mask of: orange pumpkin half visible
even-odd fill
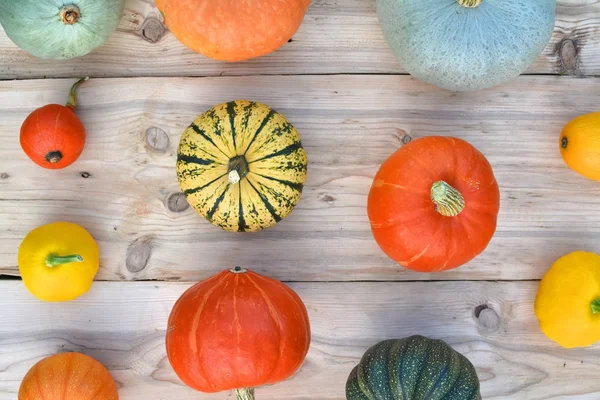
[[[18,395],[18,400],[118,400],[118,394],[116,385],[110,373],[100,362],[86,355],[79,353],[62,353],[45,358],[38,362],[28,371],[21,384]]]
[[[434,272],[456,268],[470,261],[486,248],[495,231],[499,209],[499,189],[491,167],[484,155],[468,143],[460,139],[443,137],[426,137],[413,141],[399,149],[385,161],[376,175],[368,199],[368,213],[373,234],[380,247],[390,258],[407,268],[422,272]]]
[[[276,50],[285,44],[297,31],[310,4],[310,0],[177,0],[156,0],[156,5],[163,14],[167,26],[176,38],[191,49],[213,59],[232,62],[245,60],[265,55]]]
[[[174,306],[169,319],[166,340],[167,355],[174,370],[185,384],[197,390],[209,393],[234,389],[238,399],[254,400],[253,388],[282,381],[293,375],[304,361],[310,342],[310,327],[306,309],[300,297],[286,285],[278,281],[238,267],[220,273],[207,280],[194,285],[183,294]]]

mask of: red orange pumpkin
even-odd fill
[[[21,127],[20,140],[21,146],[29,158],[40,166],[49,169],[61,169],[67,167],[77,160],[84,148],[86,137],[84,126],[75,113],[76,101],[76,88],[88,78],[83,78],[72,86],[67,105],[50,104],[35,110],[28,116]]]
[[[432,272],[446,270],[461,266],[480,254],[487,246],[495,232],[499,207],[499,189],[491,167],[484,155],[468,143],[460,139],[445,137],[425,137],[411,142],[398,150],[384,162],[375,177],[368,199],[368,213],[373,234],[377,243],[390,258],[407,268],[422,272]]]
[[[30,369],[22,381],[18,394],[18,400],[118,400],[118,394],[116,385],[111,375],[101,363],[86,355],[79,353],[62,353],[42,359]]]
[[[276,383],[293,375],[305,359],[310,343],[310,328],[306,308],[297,294],[283,283],[242,268],[237,267],[218,274],[207,280],[194,285],[183,294],[174,306],[169,319],[166,340],[167,356],[176,373],[185,384],[197,390],[209,393],[235,389],[238,399],[253,400],[253,387]]]
[[[163,15],[167,26],[176,38],[191,49],[213,59],[232,62],[263,56],[278,49],[290,39],[298,29],[310,4],[310,0],[260,0],[244,1],[202,0],[156,0],[156,5]]]

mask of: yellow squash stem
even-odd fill
[[[600,314],[600,299],[595,299],[591,304],[591,309],[593,314]]]
[[[236,400],[255,400],[254,393],[254,389],[252,388],[243,388],[241,389],[237,389],[235,390],[236,396]]]
[[[483,1],[484,0],[457,0],[457,1],[461,6],[469,8],[474,8],[480,5]]]
[[[83,262],[83,257],[77,254],[64,256],[59,256],[55,254],[49,254],[46,258],[45,262],[46,266],[51,268],[62,265],[70,263]]]
[[[85,77],[76,82],[71,88],[67,104],[67,106],[73,109],[77,108],[76,107],[77,100],[76,95],[76,91],[79,86],[79,85],[88,80],[89,80],[89,77]]]
[[[432,185],[430,195],[432,201],[436,206],[436,211],[442,215],[448,217],[453,217],[459,215],[463,210],[465,206],[465,202],[463,197],[460,192],[444,181],[437,181]]]

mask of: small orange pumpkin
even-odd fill
[[[390,258],[407,268],[421,272],[434,272],[456,268],[474,258],[486,248],[495,231],[500,198],[498,186],[491,167],[484,155],[468,143],[460,139],[444,137],[425,137],[413,141],[399,149],[385,161],[376,175],[368,199],[368,213],[374,237],[381,248]]]
[[[182,295],[173,308],[169,319],[166,340],[167,356],[174,370],[185,384],[197,390],[209,393],[234,389],[238,399],[254,400],[254,387],[280,382],[292,376],[302,364],[310,345],[310,327],[306,308],[299,296],[283,283],[236,266],[193,286]]]
[[[82,152],[86,141],[86,135],[84,125],[75,113],[76,103],[76,90],[78,86],[89,78],[84,78],[75,83],[72,87],[67,105],[51,104],[37,109],[28,116],[21,127],[20,142],[22,149],[31,160],[40,166],[47,169],[63,169],[76,161]]]
[[[18,400],[118,400],[118,391],[113,378],[106,368],[98,361],[86,355],[76,352],[71,353],[62,353],[48,357],[38,362],[28,371],[21,384],[18,395]]]
[[[276,50],[285,44],[297,31],[310,4],[310,0],[263,0],[241,1],[207,0],[156,0],[156,5],[163,14],[167,26],[176,38],[191,49],[213,59],[232,62],[245,60],[265,55]]]

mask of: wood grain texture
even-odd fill
[[[95,79],[81,86],[79,115],[88,129],[88,141],[82,156],[72,167],[58,171],[43,170],[32,163],[20,149],[18,138],[21,123],[31,110],[48,103],[63,102],[72,80],[0,82],[0,161],[0,274],[17,274],[17,248],[27,232],[39,225],[58,220],[77,222],[89,230],[99,243],[101,254],[100,280],[131,280],[150,279],[195,281],[234,265],[243,265],[285,281],[512,279],[540,279],[557,257],[578,249],[600,252],[600,212],[598,206],[599,185],[574,173],[564,165],[558,150],[558,136],[565,123],[577,115],[598,109],[597,78],[525,77],[497,89],[468,94],[446,93],[406,76],[299,76],[295,77],[259,77]],[[376,169],[393,151],[409,139],[429,135],[454,135],[470,142],[490,159],[501,189],[501,207],[497,232],[486,252],[467,265],[451,272],[432,275],[409,273],[386,258],[372,238],[366,214],[367,195]],[[175,172],[176,149],[181,133],[198,114],[221,102],[242,98],[264,102],[287,116],[300,133],[309,158],[308,181],[298,208],[275,227],[258,233],[232,234],[212,226],[187,206],[180,194]]]
[[[123,18],[118,30],[103,47],[91,54],[79,59],[61,62],[47,61],[34,58],[17,48],[0,29],[0,79],[85,76],[100,77],[141,76],[208,76],[231,75],[289,74],[388,73],[404,73],[403,69],[398,65],[383,38],[376,15],[375,0],[314,0],[302,26],[291,42],[275,53],[259,59],[234,64],[212,61],[185,48],[164,27],[160,13],[152,0],[127,0]],[[528,72],[539,74],[599,75],[600,71],[600,0],[558,0],[556,29],[551,42]]]
[[[419,334],[445,340],[474,363],[482,384],[482,397],[487,400],[508,399],[544,400],[553,399],[594,399],[600,397],[600,345],[584,349],[564,350],[548,340],[540,331],[532,308],[537,282],[500,282],[357,283],[298,283],[290,285],[303,299],[309,311],[312,329],[312,343],[306,362],[294,378],[278,385],[257,389],[257,399],[343,400],[346,377],[367,348],[381,340]],[[13,400],[22,378],[29,368],[41,358],[62,351],[80,351],[95,357],[109,368],[118,383],[122,400],[205,400],[230,399],[230,393],[203,395],[183,386],[168,363],[164,346],[164,339],[168,316],[175,301],[189,285],[180,283],[134,282],[97,282],[88,294],[74,302],[58,304],[38,302],[26,293],[21,282],[0,282],[0,303],[11,312],[3,313],[3,322],[0,328],[0,400]]]

